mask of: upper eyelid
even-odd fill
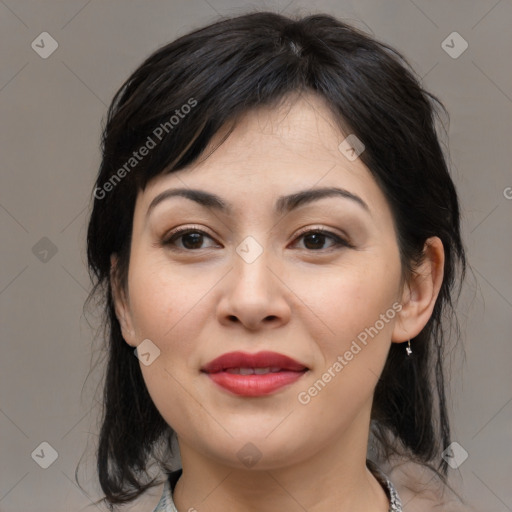
[[[180,226],[171,230],[167,231],[162,237],[164,238],[178,234],[186,234],[187,231],[194,232],[200,232],[215,239],[215,235],[210,234],[208,231],[201,227],[192,225],[190,226]],[[348,237],[345,233],[341,234],[338,234],[331,230],[335,228],[326,227],[319,225],[314,225],[302,229],[294,236],[299,236],[307,233],[311,231],[323,231],[327,234],[335,235],[341,237]]]
[[[176,228],[168,231],[161,238],[166,239],[173,236],[178,235],[182,236],[188,232],[199,232],[208,236],[211,238],[215,238],[215,236],[210,234],[203,228],[198,227],[194,226],[180,226]]]

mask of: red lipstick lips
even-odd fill
[[[233,352],[225,354],[215,359],[203,367],[201,371],[207,374],[212,381],[223,388],[235,394],[245,396],[262,396],[270,394],[279,389],[296,381],[308,370],[306,366],[286,356],[273,352],[265,351],[254,354],[239,352]]]

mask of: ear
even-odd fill
[[[442,242],[439,237],[432,237],[426,240],[424,247],[424,260],[415,271],[413,275],[404,287],[402,295],[402,309],[399,313],[392,334],[392,342],[401,343],[413,338],[419,334],[430,318],[433,310],[442,284],[444,273],[444,250]]]
[[[122,334],[125,341],[131,346],[136,347],[136,338],[128,299],[126,297],[125,292],[119,281],[118,277],[117,268],[118,258],[117,254],[112,253],[110,258],[111,262],[110,275],[110,280],[116,315],[121,327]]]

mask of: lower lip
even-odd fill
[[[279,372],[265,374],[261,375],[254,374],[248,375],[234,374],[223,371],[215,373],[208,373],[207,376],[215,383],[221,387],[235,394],[243,396],[252,396],[252,397],[268,395],[283,387],[291,384],[295,382],[303,376],[305,372],[287,371],[284,370]]]

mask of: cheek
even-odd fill
[[[336,423],[350,417],[371,398],[385,363],[390,346],[392,329],[395,322],[400,273],[399,257],[394,258],[392,253],[384,265],[382,258],[360,257],[350,265],[345,265],[317,280],[317,288],[309,286],[308,303],[315,314],[311,317],[315,323],[308,328],[321,354],[314,374],[298,399],[301,404],[307,402],[312,417],[318,417],[323,421]]]
[[[391,307],[398,297],[400,270],[398,262],[394,265],[383,264],[382,259],[362,257],[358,261],[329,269],[322,273],[316,273],[314,280],[297,279],[296,284],[301,283],[300,295],[314,314],[312,318],[318,323],[318,333],[325,335],[325,339],[336,340],[332,349],[340,349],[346,343],[378,322],[377,328],[386,336],[391,330],[396,311]],[[387,313],[384,324],[380,321],[381,315]]]
[[[380,270],[375,267],[370,271],[352,268],[338,273],[332,273],[329,279],[320,280],[317,291],[308,295],[314,314],[316,326],[310,325],[308,329],[320,350],[321,356],[312,376],[301,390],[297,400],[307,416],[318,425],[329,425],[333,435],[352,420],[359,410],[371,399],[388,354],[397,310],[392,307],[396,300],[397,280],[399,272],[381,265]]]
[[[141,370],[146,386],[154,404],[167,422],[179,432],[183,432],[197,421],[196,416],[201,416],[200,406],[196,400],[191,400],[191,396],[195,396],[194,388],[196,375],[191,362],[197,349],[194,340],[200,339],[201,332],[200,323],[194,321],[201,313],[202,304],[200,300],[213,285],[201,284],[186,273],[171,271],[168,263],[146,258],[144,265],[137,265],[137,258],[134,258],[129,277],[130,302],[133,321],[139,340],[149,339],[159,348],[160,354],[148,367],[141,363]]]
[[[202,280],[197,280],[197,270],[193,276],[189,270],[183,269],[173,269],[169,263],[160,258],[152,258],[148,256],[144,260],[143,266],[135,257],[129,276],[129,284],[131,311],[138,336],[158,340],[162,343],[169,339],[179,339],[179,334],[186,326],[190,327],[190,315],[195,315],[201,306],[200,301],[211,287],[213,283],[209,285],[207,276]]]

